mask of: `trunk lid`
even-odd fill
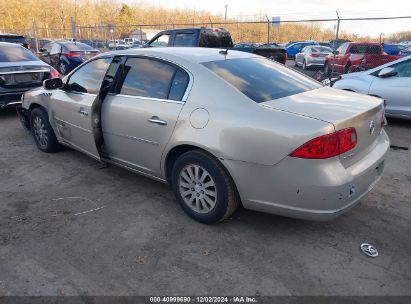
[[[25,87],[33,85],[38,85],[42,83],[42,81],[50,76],[50,67],[46,66],[32,65],[25,65],[17,66],[9,64],[0,67],[0,86],[4,88],[8,88],[13,89]]]
[[[366,153],[376,144],[376,140],[381,131],[381,119],[384,112],[383,101],[374,97],[362,95],[356,93],[324,87],[319,89],[306,92],[262,103],[260,104],[265,107],[289,112],[324,121],[333,124],[336,131],[351,127],[355,127],[357,134],[357,146],[352,150],[340,155],[341,162],[345,166],[349,166],[365,156]]]

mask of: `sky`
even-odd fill
[[[279,16],[283,20],[310,19],[332,18],[336,16],[335,10],[339,12],[341,18],[364,17],[410,16],[411,16],[411,0],[396,0],[392,2],[385,0],[289,0],[282,1],[254,0],[162,0],[151,0],[146,2],[150,4],[167,8],[187,8],[195,10],[204,10],[223,15],[226,3],[228,6],[227,11],[228,17],[235,17],[242,16],[243,19],[251,20],[255,19],[262,14],[266,14],[269,18],[273,16]],[[400,31],[411,30],[411,18],[399,20],[365,21],[345,21],[341,22],[341,29],[348,32],[356,33],[362,35],[379,36],[381,32],[388,36],[391,33]],[[333,23],[324,23],[324,26],[333,27]]]

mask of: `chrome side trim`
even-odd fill
[[[120,134],[116,133],[108,132],[103,131],[103,134],[105,134],[113,136],[117,136],[122,137],[127,139],[136,140],[136,141],[145,143],[157,146],[160,143],[144,139],[131,136],[127,135]]]
[[[22,103],[22,101],[19,101],[15,102],[10,102],[6,104],[6,106],[13,105],[21,105]]]
[[[118,97],[122,97],[136,99],[150,100],[162,102],[180,104],[184,104],[184,101],[177,101],[173,100],[163,99],[148,97],[139,96],[127,95],[121,94],[109,93],[106,95]]]
[[[54,120],[56,120],[56,124],[63,123],[68,125],[79,129],[87,133],[92,134],[92,131],[81,127],[77,125],[70,123],[58,117],[54,116]]]
[[[43,69],[41,70],[22,70],[14,71],[4,72],[0,72],[0,75],[5,75],[18,74],[22,74],[39,73],[50,72],[50,70],[48,69]]]

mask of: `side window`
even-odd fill
[[[60,45],[56,43],[57,44],[53,44],[51,48],[50,53],[51,55],[58,54],[59,54],[61,50],[61,46]]]
[[[170,35],[169,34],[165,34],[160,36],[152,42],[151,41],[150,46],[157,47],[167,47],[169,43],[170,37]]]
[[[111,58],[101,58],[92,61],[83,66],[73,73],[68,80],[67,85],[69,91],[79,92],[93,94],[98,94],[105,74],[111,61]]]
[[[180,69],[178,69],[175,74],[174,79],[173,79],[169,94],[168,99],[172,100],[181,101],[184,95],[188,85],[189,79],[189,78],[188,74],[184,71]]]
[[[367,52],[368,47],[365,45],[353,45],[350,50],[350,53],[355,54],[366,54]]]
[[[367,53],[370,54],[381,54],[381,50],[380,46],[374,45],[370,46],[368,46]]]
[[[300,49],[302,46],[302,44],[295,44],[291,47],[295,49]]]
[[[344,43],[345,44],[340,45],[337,50],[339,54],[345,54],[346,50],[348,45]]]
[[[196,40],[196,35],[193,33],[176,33],[174,41],[174,46],[179,47],[184,47],[195,46],[197,41]]]
[[[129,58],[124,66],[123,77],[122,75],[123,83],[120,94],[136,96],[147,97],[162,99],[167,99],[176,68],[168,64],[155,60],[144,58]]]
[[[411,77],[411,60],[409,60],[402,62],[398,63],[394,66],[392,67],[395,68],[395,69],[397,73],[397,77]]]

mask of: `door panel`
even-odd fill
[[[376,95],[382,97],[386,102],[386,112],[399,115],[407,115],[411,116],[411,77],[398,77],[380,78],[376,77],[376,78],[371,85],[370,89],[369,94]]]
[[[109,94],[106,98],[102,106],[102,126],[105,145],[105,150],[110,158],[136,170],[155,176],[160,177],[161,173],[160,165],[162,154],[172,134],[180,112],[183,106],[183,102],[173,101],[167,101],[144,97],[117,95]]]
[[[50,120],[55,124],[59,139],[79,150],[97,159],[101,159],[96,144],[98,134],[93,131],[98,131],[100,127],[99,109],[100,99],[99,95],[103,79],[110,64],[112,58],[99,58],[88,63],[71,75],[66,84],[64,90],[56,90],[52,91],[50,110],[51,114]]]
[[[57,90],[53,92],[51,97],[52,101],[52,117],[56,126],[57,126],[58,136],[65,142],[71,145],[75,148],[97,159],[100,159],[98,151],[95,144],[93,130],[91,121],[92,113],[92,107],[97,98],[98,95],[74,92],[68,92],[61,90]]]

